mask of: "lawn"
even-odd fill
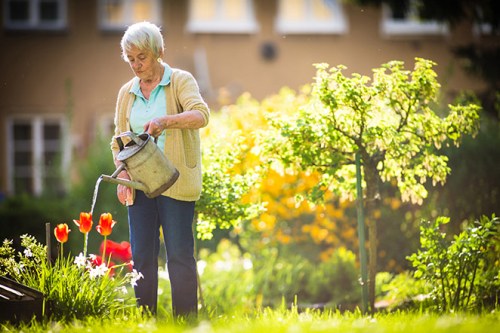
[[[285,332],[289,333],[302,332],[367,332],[374,333],[378,332],[389,333],[393,332],[418,333],[444,332],[455,333],[466,333],[493,332],[500,327],[500,313],[495,311],[485,314],[478,315],[468,314],[444,314],[398,312],[394,313],[380,313],[370,316],[354,312],[345,313],[335,312],[299,312],[292,310],[273,310],[267,309],[248,315],[234,314],[211,317],[201,314],[198,323],[194,324],[178,323],[173,323],[171,318],[155,319],[122,318],[114,321],[108,320],[91,319],[64,324],[58,322],[42,324],[37,323],[25,324],[19,326],[1,325],[1,332],[69,332],[73,333],[82,332],[176,332],[204,332],[256,333],[260,332],[271,333]]]

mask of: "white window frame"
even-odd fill
[[[392,18],[392,11],[387,4],[382,4],[382,11],[381,34],[386,37],[409,36],[432,36],[447,35],[449,31],[448,25],[434,20],[420,20],[419,18],[411,16],[403,19],[396,19]],[[412,2],[410,0],[410,7]]]
[[[60,149],[61,157],[61,163],[60,167],[61,173],[69,170],[71,155],[71,145],[68,139],[67,131],[68,125],[65,117],[57,115],[40,115],[31,115],[13,116],[6,119],[6,146],[7,184],[7,192],[10,194],[15,194],[14,176],[15,162],[14,154],[16,150],[14,146],[13,133],[14,125],[21,123],[25,123],[32,126],[32,137],[28,151],[30,151],[33,159],[33,165],[30,171],[30,177],[33,181],[32,187],[34,195],[40,195],[43,191],[43,178],[45,177],[44,160],[45,146],[50,143],[43,140],[43,126],[46,124],[58,124],[61,129],[61,138],[58,140],[61,145]]]
[[[128,26],[136,23],[133,18],[133,5],[136,0],[121,0],[124,6],[124,14],[125,16],[123,21],[116,23],[108,22],[105,13],[105,7],[108,0],[98,0],[98,18],[99,26],[101,30],[110,31],[122,31]],[[152,13],[153,16],[147,19],[148,22],[154,23],[160,26],[162,21],[161,18],[161,0],[151,0],[153,8]]]
[[[253,0],[244,0],[245,12],[245,18],[240,21],[236,22],[232,20],[228,20],[224,15],[224,0],[216,0],[215,18],[209,21],[203,21],[197,20],[194,16],[194,0],[190,0],[189,4],[188,21],[186,25],[186,31],[190,33],[217,33],[232,34],[230,33],[239,34],[251,34],[259,31],[259,26],[256,20]]]
[[[283,34],[346,34],[348,31],[348,22],[342,4],[340,0],[325,0],[333,15],[337,19],[330,21],[318,21],[313,15],[311,0],[302,0],[303,9],[302,9],[305,14],[305,19],[301,22],[286,20],[288,19],[282,15],[282,8],[286,0],[278,0],[278,12],[275,23],[275,29],[278,33]]]
[[[3,3],[4,21],[4,25],[7,30],[51,30],[55,31],[62,30],[67,28],[67,0],[55,0],[58,4],[58,20],[50,22],[45,22],[41,20],[39,9],[39,4],[42,0],[27,0],[29,4],[29,16],[27,21],[13,21],[9,15],[9,5],[16,0],[4,0]]]

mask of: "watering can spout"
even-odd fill
[[[111,176],[107,175],[101,175],[101,179],[107,182],[123,185],[131,188],[145,192],[148,190],[146,186],[142,183],[137,181],[129,180],[130,179],[117,178],[118,174],[123,170],[125,169],[125,165],[121,164],[115,171]]]

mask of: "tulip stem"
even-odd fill
[[[106,262],[105,259],[106,248],[106,244],[107,236],[104,236],[104,243],[103,247],[102,260],[103,263]]]
[[[83,255],[85,259],[87,255],[87,249],[88,237],[88,233],[84,233],[84,250]]]

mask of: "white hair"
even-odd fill
[[[141,23],[136,23],[128,27],[121,40],[122,58],[128,62],[127,53],[132,47],[136,47],[142,51],[151,51],[155,57],[159,57],[164,50],[164,41],[159,27],[152,23],[148,22],[139,22]]]

